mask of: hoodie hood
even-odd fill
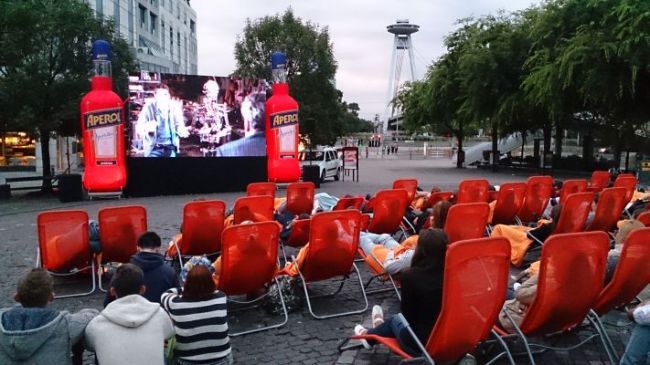
[[[12,359],[19,361],[23,361],[28,359],[36,352],[56,333],[59,322],[63,319],[63,313],[47,308],[23,308],[21,305],[13,308],[0,311],[0,348],[4,352]]]
[[[99,315],[102,316],[111,322],[120,326],[130,328],[135,328],[139,327],[150,320],[160,309],[160,304],[150,302],[139,294],[134,294],[120,298],[110,303]]]
[[[162,254],[151,252],[140,252],[130,258],[132,263],[140,267],[145,273],[156,269],[164,264],[164,258]]]

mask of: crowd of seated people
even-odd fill
[[[221,265],[219,257],[211,261],[205,257],[194,257],[187,261],[178,273],[169,265],[173,244],[165,251],[160,238],[155,232],[147,232],[138,237],[136,254],[132,256],[130,263],[121,265],[115,270],[105,298],[103,310],[86,309],[77,313],[59,312],[48,307],[54,296],[52,280],[46,271],[39,269],[31,270],[20,282],[15,296],[18,306],[0,311],[0,363],[41,363],[44,359],[57,364],[80,364],[84,348],[95,353],[99,364],[149,363],[164,363],[166,354],[174,364],[231,364],[233,360],[228,335],[226,295],[217,289]],[[442,283],[448,238],[443,229],[453,199],[440,201],[428,208],[425,203],[430,193],[419,190],[404,212],[404,218],[416,229],[413,235],[381,234],[360,230],[359,247],[364,254],[377,260],[388,274],[399,274],[401,289],[400,309],[420,342],[426,342],[439,314],[443,292]],[[514,325],[520,322],[537,294],[538,270],[542,244],[553,232],[562,213],[562,202],[553,202],[547,219],[541,218],[534,227],[498,224],[492,228],[491,237],[506,237],[511,245],[511,264],[522,270],[516,283],[511,287],[497,323],[507,332],[515,332]],[[382,307],[374,306],[372,310],[372,328],[357,325],[353,330],[355,335],[370,334],[395,338],[406,353],[415,356],[420,352],[402,322],[395,315],[385,318]],[[642,364],[644,360],[643,348],[650,337],[648,316],[650,304],[643,302],[629,315],[637,324],[622,363]],[[610,280],[626,238],[633,231],[644,226],[634,218],[647,209],[645,202],[636,208],[631,219],[619,221],[614,245],[608,256],[606,282]],[[286,204],[280,197],[276,202],[274,219],[282,226],[280,237],[286,241],[296,221],[310,218],[310,214],[292,214],[286,210]],[[313,214],[332,210],[339,199],[325,192],[314,195]],[[307,242],[299,251],[295,260],[286,262],[277,272],[294,276],[310,247]],[[362,212],[373,215],[373,197],[367,196],[361,207]],[[173,352],[165,353],[165,341],[173,338]],[[590,214],[592,220],[599,197],[596,193]],[[363,346],[369,348],[374,344],[363,339]],[[234,224],[230,215],[226,220],[226,226]],[[251,220],[239,224],[252,224]]]

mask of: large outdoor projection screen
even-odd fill
[[[245,190],[247,183],[267,180],[266,153],[266,143],[264,127],[265,103],[269,87],[267,81],[246,78],[165,74],[143,71],[129,76],[128,122],[126,126],[127,182],[126,193],[131,196],[145,196],[204,193]]]
[[[181,157],[233,157],[266,156],[264,132],[264,106],[268,85],[264,80],[224,77],[169,74],[141,72],[129,76],[129,123],[128,128],[129,142],[128,156],[133,157],[158,158]]]

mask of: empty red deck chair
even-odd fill
[[[109,262],[128,263],[132,255],[137,254],[137,241],[140,236],[147,231],[147,211],[143,206],[134,205],[130,206],[122,206],[103,208],[98,211],[98,221],[100,229],[101,255],[97,255],[101,259],[100,264]],[[99,284],[100,289],[104,290],[102,283],[102,271],[100,271]]]
[[[432,192],[429,196],[425,205],[425,208],[431,208],[437,203],[441,201],[448,201],[452,199],[453,193],[451,192]]]
[[[209,201],[195,201],[185,204],[183,211],[183,219],[181,227],[181,234],[173,241],[177,246],[178,257],[182,266],[182,258],[187,256],[204,255],[213,255],[217,253],[221,250],[221,237],[224,226],[224,222],[226,206],[223,201],[213,200]]]
[[[564,180],[559,196],[560,202],[565,201],[569,194],[579,193],[587,191],[588,184],[586,180],[582,179],[577,179],[573,180]]]
[[[255,223],[269,221],[273,221],[274,217],[274,199],[270,196],[265,195],[261,196],[250,196],[238,198],[235,202],[234,207],[234,224],[238,224],[249,220]]]
[[[606,188],[599,193],[599,197],[593,221],[589,225],[586,230],[591,231],[600,231],[609,232],[614,230],[619,219],[626,205],[625,198],[625,188]]]
[[[385,233],[392,234],[396,232],[400,227],[406,208],[409,203],[406,191],[401,189],[395,190],[382,190],[377,193],[372,200],[373,208],[373,215],[368,227],[368,231],[375,233]]]
[[[94,263],[91,253],[88,238],[88,216],[85,211],[77,210],[67,211],[50,211],[39,213],[37,219],[38,247],[36,265],[55,275],[63,276],[76,274],[80,271],[90,270],[90,274],[92,282],[92,288],[88,292],[57,296],[57,298],[87,295],[95,291],[96,285]]]
[[[300,182],[298,183],[292,183],[287,186],[287,192],[286,209],[294,215],[307,214],[311,214],[313,209],[315,185],[311,182]]]
[[[518,335],[510,335],[521,337],[528,353],[530,362],[534,364],[531,348],[539,345],[531,344],[526,337],[533,336],[540,336],[567,330],[581,325],[584,319],[588,318],[597,331],[594,337],[601,335],[594,321],[586,316],[595,303],[603,287],[603,281],[609,242],[608,235],[603,232],[579,232],[581,233],[559,234],[553,235],[547,239],[542,248],[541,262],[536,296],[518,327]],[[612,357],[606,344],[606,339],[601,336],[601,341],[613,364]]]
[[[309,312],[314,318],[323,319],[348,315],[362,313],[368,308],[368,302],[361,277],[354,261],[358,248],[361,219],[361,213],[353,210],[326,212],[317,214],[312,217],[311,221],[308,250],[302,264],[297,266],[298,274],[302,281]],[[364,308],[348,311],[321,315],[314,313],[308,289],[309,285],[315,282],[341,277],[341,281],[339,287],[332,295],[340,292],[346,280],[352,272],[356,273],[364,300]]]
[[[353,208],[353,209],[360,210],[362,206],[364,201],[363,197],[358,196],[356,197],[348,197],[340,198],[332,209],[333,211],[342,210]]]
[[[408,198],[409,202],[413,201],[417,191],[418,183],[417,179],[409,178],[403,179],[398,179],[393,182],[392,189],[402,189],[406,190],[408,194]]]
[[[552,194],[553,190],[552,184],[553,182],[552,177],[548,176],[533,176],[528,178],[526,194],[523,205],[517,215],[520,220],[525,223],[536,221],[541,218]]]
[[[460,182],[458,192],[456,196],[456,203],[466,203],[487,202],[489,197],[489,184],[488,180],[482,179],[475,180],[464,180]]]
[[[253,183],[248,184],[246,191],[246,196],[254,196],[267,195],[271,196],[275,199],[276,188],[276,184],[273,182],[259,182]]]
[[[619,177],[631,177],[636,178],[636,174],[632,173],[621,173],[617,175],[617,179]]]
[[[450,243],[462,240],[473,239],[484,237],[489,214],[489,207],[487,203],[466,203],[462,204],[456,204],[449,208],[443,231],[447,233]]]
[[[642,213],[638,215],[637,220],[638,220],[647,227],[650,227],[650,211],[645,211],[647,212],[642,212]]]
[[[474,240],[460,241],[449,245],[446,255],[443,284],[443,293],[440,313],[425,345],[411,334],[423,354],[422,360],[426,360],[429,364],[438,363],[455,363],[467,353],[472,352],[479,343],[489,337],[493,325],[503,305],[508,281],[510,246],[506,238],[483,238]],[[394,338],[389,338],[372,335],[352,336],[352,339],[372,339],[385,345],[392,351],[403,358],[410,359],[413,358],[400,348],[398,341]],[[399,314],[404,322],[403,314]],[[514,363],[511,357],[509,362]]]
[[[632,176],[618,176],[614,183],[612,187],[621,187],[626,189],[626,194],[625,199],[627,205],[632,199],[638,182],[636,178]]]
[[[608,187],[611,177],[610,173],[607,171],[601,171],[597,170],[592,173],[590,183],[588,187],[589,191],[597,192],[607,187]]]
[[[527,186],[522,182],[515,182],[513,183],[505,183],[500,186],[494,208],[491,224],[514,224],[517,214],[523,205]]]
[[[221,267],[219,273],[218,288],[226,294],[231,302],[248,304],[256,302],[265,297],[265,295],[248,302],[236,302],[232,297],[253,293],[273,282],[280,288],[280,285],[276,278],[280,225],[276,222],[262,222],[258,223],[230,226],[223,230],[222,241]],[[229,334],[231,337],[283,326],[288,320],[288,316],[282,295],[282,290],[277,290],[284,310],[284,318],[281,323]]]

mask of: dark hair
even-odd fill
[[[210,298],[216,289],[216,287],[209,268],[203,265],[195,265],[189,272],[186,279],[182,293],[182,297],[195,300],[204,300]]]
[[[138,247],[148,249],[158,248],[161,247],[161,239],[159,235],[154,232],[150,231],[142,234],[138,239],[137,243]]]
[[[600,196],[600,192],[595,192],[593,198],[593,202],[597,204],[598,204]]]
[[[47,304],[53,292],[53,281],[50,275],[43,269],[37,268],[38,269],[33,269],[22,278],[19,283],[17,289],[17,298],[23,307],[29,308],[32,307],[45,307]]]
[[[433,206],[432,211],[432,220],[431,222],[432,228],[436,228],[443,229],[445,224],[449,208],[451,207],[451,203],[448,201],[440,201]]]
[[[133,264],[123,264],[117,268],[112,280],[111,285],[114,289],[118,298],[134,294],[139,294],[141,288],[144,284],[144,275],[142,269]]]
[[[171,91],[169,86],[165,83],[162,83],[162,82],[156,86],[155,89],[163,89],[169,91]]]
[[[298,219],[301,220],[310,219],[311,216],[309,214],[305,213],[302,213],[298,215]]]
[[[419,234],[417,245],[414,252],[411,263],[411,267],[417,267],[425,269],[433,269],[440,270],[444,269],[445,255],[448,242],[448,235],[441,229],[422,229]]]

